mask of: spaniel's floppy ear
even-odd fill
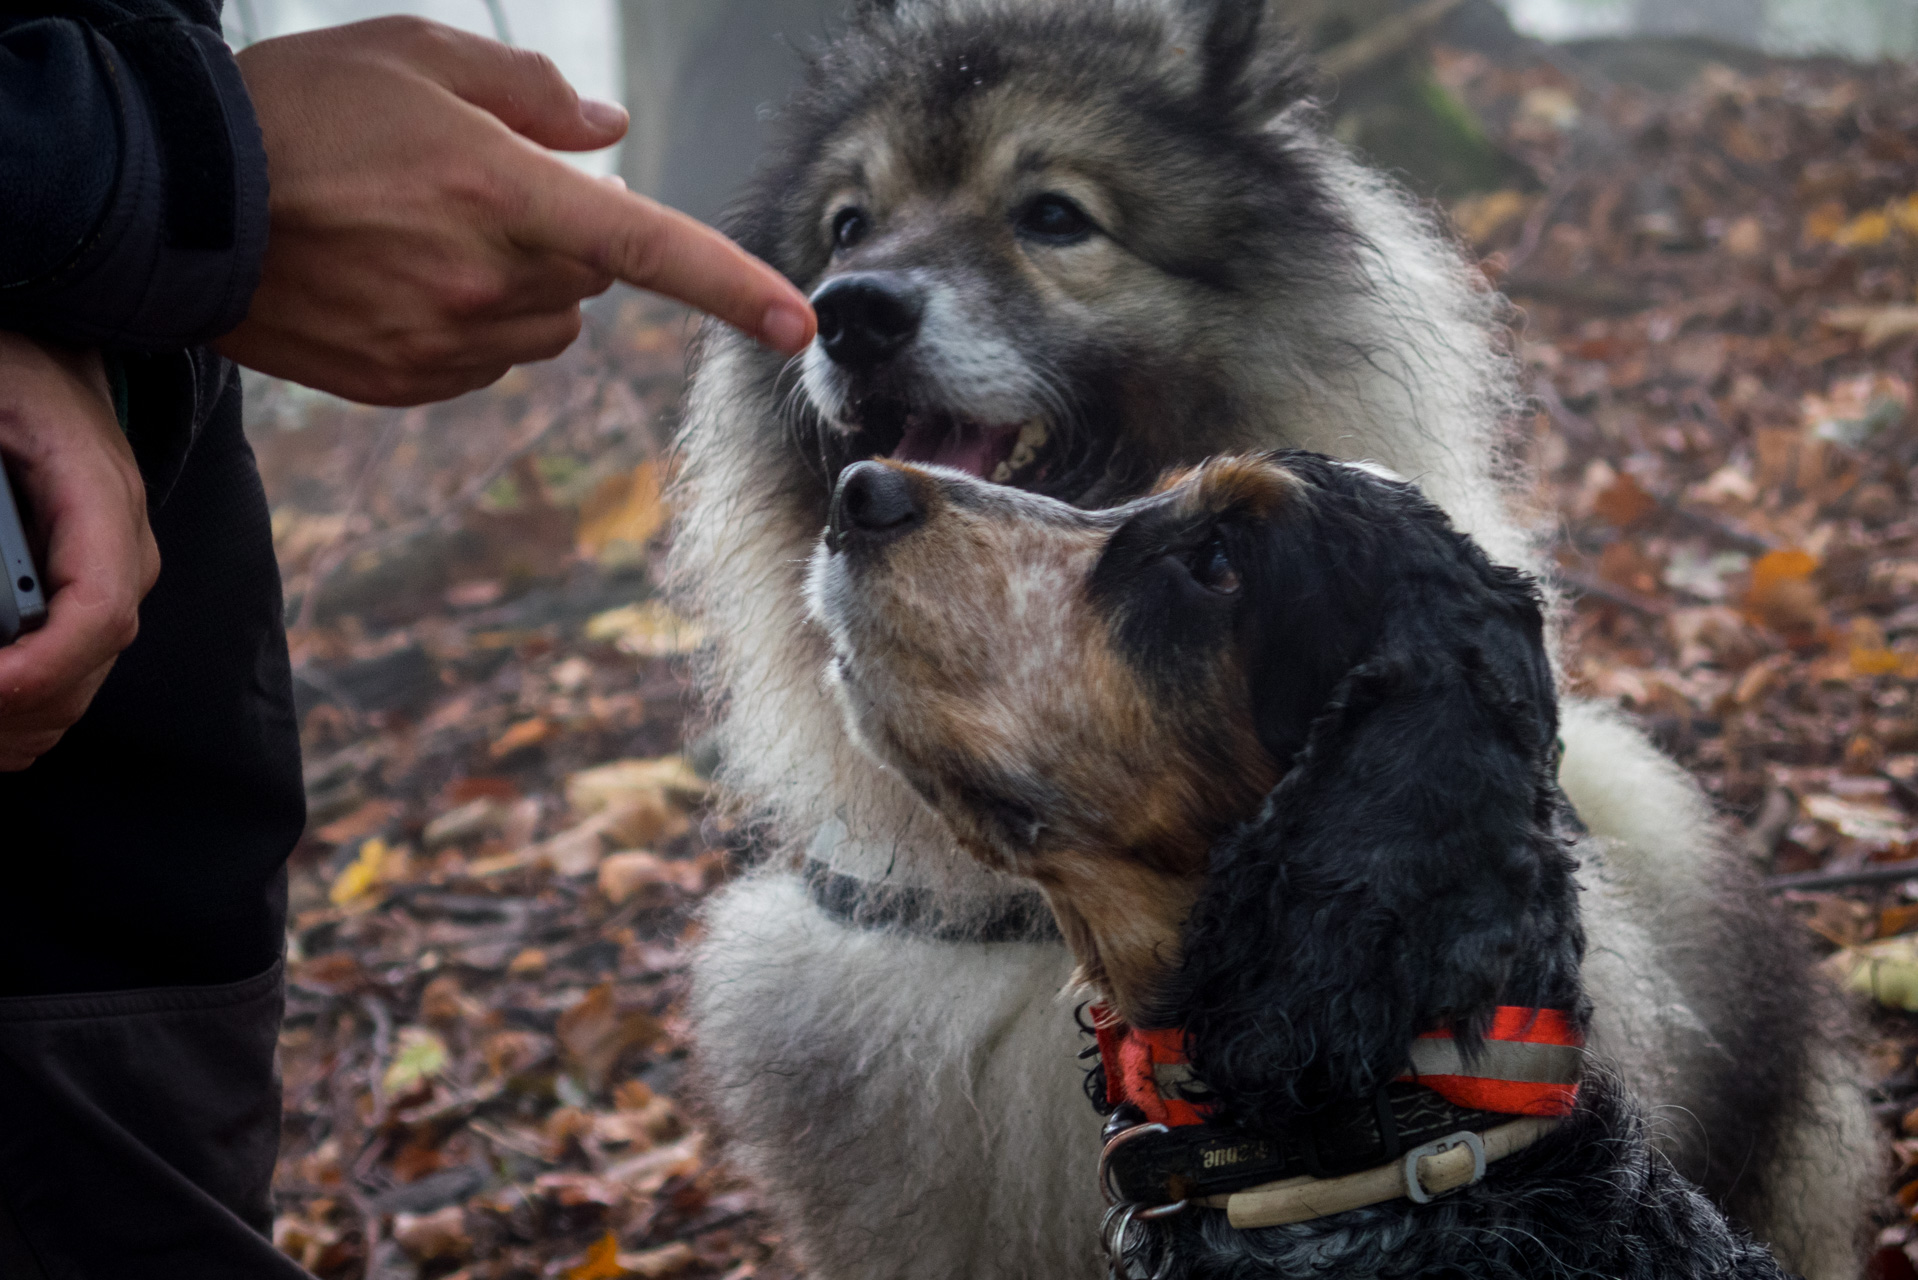
[[[1230,1117],[1273,1127],[1335,1098],[1363,1098],[1401,1072],[1416,1033],[1449,1027],[1474,1049],[1498,1004],[1552,1006],[1577,1001],[1578,931],[1571,859],[1558,832],[1562,801],[1554,779],[1556,711],[1536,596],[1521,575],[1491,567],[1470,543],[1447,530],[1437,539],[1413,537],[1406,555],[1431,561],[1392,574],[1389,612],[1372,653],[1348,674],[1311,726],[1304,748],[1259,815],[1212,851],[1206,888],[1186,927],[1181,971],[1169,990],[1165,1016],[1186,1026],[1195,1070]]]

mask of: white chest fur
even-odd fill
[[[806,1224],[807,1262],[817,1275],[840,1278],[1094,1277],[1100,1268],[1092,1247],[1101,1208],[1094,1182],[1100,1120],[1084,1096],[1072,1000],[1060,994],[1072,962],[1059,944],[938,942],[895,932],[849,928],[819,912],[796,873],[764,870],[728,890],[710,910],[711,940],[698,958],[695,1009],[712,1096],[734,1137],[734,1155],[776,1196],[785,1215]],[[1683,1062],[1713,1048],[1625,901],[1604,875],[1587,875],[1586,918],[1600,938],[1586,969],[1600,1008],[1592,1043],[1646,1097],[1682,1107]]]

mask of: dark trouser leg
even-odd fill
[[[151,487],[151,520],[164,568],[142,608],[142,627],[86,715],[58,746],[26,772],[0,776],[0,1103],[0,1280],[272,1280],[304,1274],[268,1243],[270,1179],[278,1144],[279,1089],[275,1071],[285,904],[283,864],[304,822],[297,743],[266,501],[241,428],[238,386],[213,364],[155,357],[133,405],[134,442]]]
[[[11,1280],[174,1280],[267,1280],[306,1274],[269,1244],[270,1182],[279,1139],[279,1092],[274,1053],[283,998],[283,970],[277,965],[255,978],[224,986],[163,988],[117,993],[0,999],[0,1274]]]

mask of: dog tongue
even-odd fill
[[[1009,456],[1017,441],[1021,424],[987,427],[945,418],[916,416],[909,421],[904,435],[892,456],[899,461],[928,463],[955,468],[985,480]]]

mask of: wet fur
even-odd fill
[[[930,893],[939,938],[997,916],[1018,885],[965,857],[910,788],[858,751],[819,677],[830,651],[803,613],[801,582],[838,466],[858,455],[805,391],[803,374],[722,329],[705,334],[688,411],[677,561],[680,600],[717,639],[705,676],[736,813],[758,830],[765,861],[712,906],[692,1007],[706,1079],[740,1160],[767,1188],[814,1273],[839,1277],[1093,1275],[1095,1118],[1084,1105],[1072,1061],[1081,1044],[1059,992],[1072,964],[1057,942],[967,942],[846,927],[818,912],[803,890],[795,860],[811,855],[874,885],[875,902],[896,887]],[[1169,50],[1204,38],[1205,5],[955,1],[869,14],[831,51],[786,120],[789,135],[733,226],[745,243],[809,288],[834,268],[820,238],[826,153],[877,121],[924,156],[938,155],[966,99],[965,85],[907,73],[978,47],[1004,50],[999,118],[1079,139],[1151,134],[1166,141],[1128,161],[1129,198],[1165,220],[1167,251],[1121,263],[1070,308],[995,241],[934,235],[869,248],[946,283],[965,354],[1015,352],[1043,375],[1018,394],[1065,403],[1061,450],[1078,503],[1112,502],[1140,491],[1166,466],[1233,449],[1283,444],[1378,461],[1413,479],[1499,561],[1536,565],[1528,532],[1511,518],[1497,433],[1514,402],[1511,368],[1493,340],[1499,308],[1421,212],[1323,135],[1267,25],[1232,113]],[[1588,987],[1599,1004],[1594,1042],[1653,1110],[1660,1145],[1816,1280],[1854,1275],[1856,1232],[1878,1163],[1839,1009],[1772,940],[1784,931],[1688,777],[1612,711],[1575,702],[1564,707],[1564,787],[1597,839],[1585,864]],[[1275,179],[1307,194],[1325,233],[1299,240],[1260,214]],[[1284,156],[1226,172],[1217,155],[1261,156],[1270,147]],[[1068,81],[1088,90],[1063,110],[1045,85]]]

